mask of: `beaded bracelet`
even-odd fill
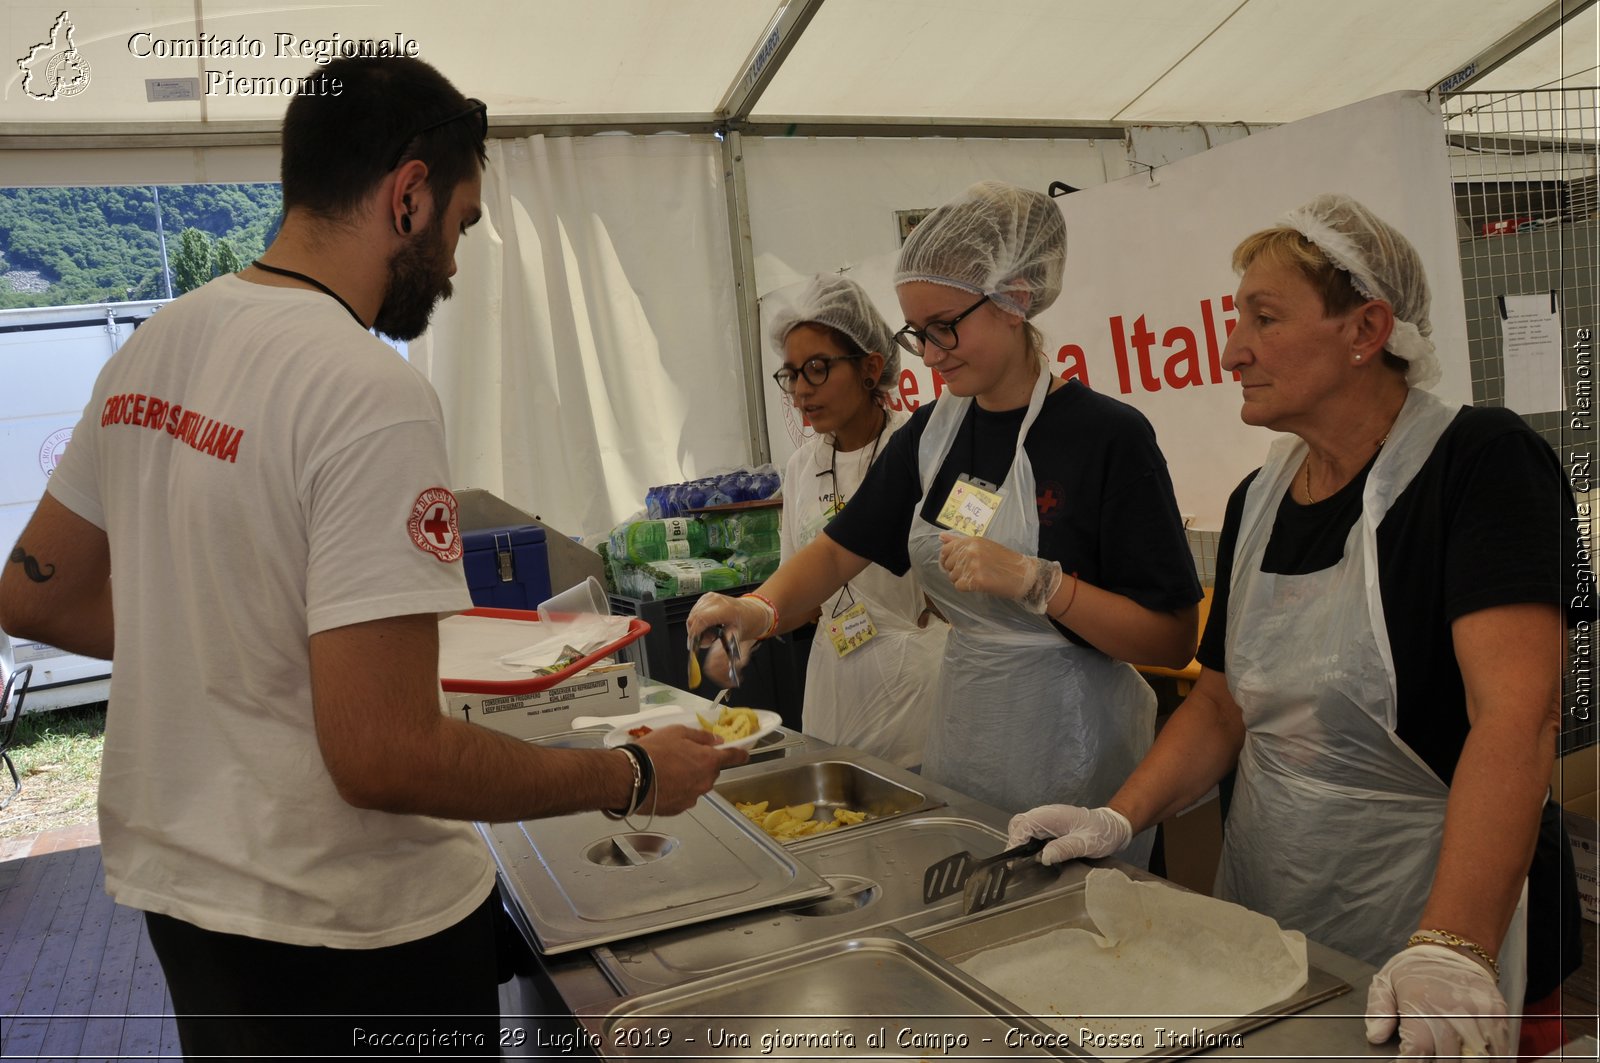
[[[1497,980],[1500,974],[1499,964],[1495,958],[1490,955],[1484,947],[1477,943],[1447,931],[1435,929],[1423,929],[1413,934],[1408,940],[1406,946],[1408,948],[1426,944],[1442,945],[1469,950],[1486,963]]]
[[[627,756],[632,772],[632,788],[630,801],[621,812],[601,808],[602,814],[610,820],[624,820],[636,811],[642,795],[642,780],[643,774],[640,760],[633,751],[637,746],[630,748],[628,744],[616,748]]]
[[[769,639],[776,634],[779,624],[779,613],[775,605],[766,597],[758,593],[751,592],[741,596],[745,598],[753,598],[765,605],[772,612],[772,621],[770,626],[763,635],[758,636],[757,641]]]

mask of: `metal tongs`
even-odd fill
[[[741,682],[738,663],[738,652],[739,646],[736,632],[730,631],[723,625],[717,625],[710,629],[720,643],[727,657],[731,687],[738,687]],[[697,689],[701,682],[702,674],[696,641],[691,635],[689,642],[688,686],[692,690]]]
[[[970,852],[962,851],[937,861],[926,869],[924,877],[924,903],[931,903],[959,892],[964,894],[964,914],[972,914],[1002,902],[1012,874],[1012,861],[1039,853],[1052,838],[1034,838],[1016,847],[1008,849],[992,857],[976,861]]]

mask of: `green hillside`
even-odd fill
[[[161,298],[168,294],[161,275],[161,255],[155,214],[158,197],[174,294],[256,258],[276,231],[281,210],[281,193],[277,184],[216,184],[210,185],[0,189],[0,309]]]

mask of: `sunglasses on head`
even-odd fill
[[[480,143],[487,137],[488,127],[487,106],[483,101],[469,97],[467,108],[425,126],[413,132],[402,141],[387,169],[392,170],[399,166],[404,158],[408,147],[419,137],[427,133],[465,118],[476,115],[478,120],[478,139]]]

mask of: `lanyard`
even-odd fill
[[[832,443],[829,468],[823,472],[818,472],[816,476],[828,475],[833,485],[834,493],[833,516],[837,516],[844,506],[844,500],[840,497],[842,493],[836,471],[838,449],[837,434]],[[876,459],[881,439],[889,424],[888,408],[880,408],[882,413],[882,421],[873,442],[866,468],[870,470]],[[855,599],[847,581],[842,588],[853,607]],[[832,615],[837,618],[840,614],[840,609],[836,606]],[[842,605],[844,599],[840,598],[838,605]]]
[[[837,436],[835,436],[831,448],[829,468],[816,474],[817,476],[828,475],[832,482],[835,496],[834,503],[834,516],[843,509],[844,501],[840,498],[841,492],[836,470],[838,449]],[[889,421],[887,409],[882,409],[882,422],[879,430],[874,439],[867,466],[868,470],[875,462],[881,440]]]
[[[364,330],[368,327],[348,302],[330,287],[310,276],[303,273],[266,264],[258,259],[252,262],[253,266],[264,271],[296,279],[309,284],[333,298],[351,315]]]

